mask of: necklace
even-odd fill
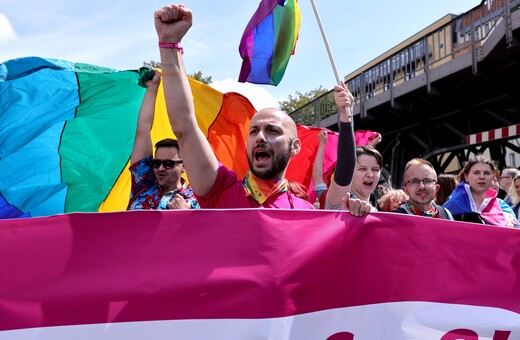
[[[431,208],[427,210],[423,210],[414,206],[408,199],[405,203],[406,206],[413,214],[421,216],[431,217],[436,218],[440,218],[440,214],[436,207],[433,205],[431,205]]]

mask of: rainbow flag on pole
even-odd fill
[[[243,61],[239,77],[239,82],[246,82],[262,84],[278,85],[283,76],[290,58],[294,52],[300,28],[301,16],[297,0],[263,0],[249,22],[243,34],[239,47],[239,51]]]

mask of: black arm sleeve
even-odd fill
[[[351,184],[355,167],[356,155],[354,135],[352,122],[346,123],[340,121],[339,128],[339,133],[337,153],[337,163],[334,172],[334,179],[335,183],[341,186],[346,186]]]

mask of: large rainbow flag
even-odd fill
[[[149,339],[232,340],[255,339],[299,340],[415,339],[426,340],[520,340],[520,231],[474,224],[392,213],[372,213],[365,217],[353,217],[348,212],[270,209],[136,211],[105,213],[77,213],[37,218],[0,221],[0,340],[67,340],[71,339],[136,340]]]
[[[138,86],[139,76],[137,70],[120,71],[103,67],[60,60],[30,57],[11,60],[0,65],[0,219],[22,217],[44,216],[72,212],[118,211],[127,209],[130,189],[129,161],[136,129],[138,111],[146,89]],[[199,127],[207,137],[219,161],[243,176],[248,168],[245,147],[248,123],[256,110],[246,97],[236,93],[220,93],[211,87],[190,79]],[[317,147],[317,128],[298,126],[304,149],[291,163],[290,178],[311,188],[312,165]],[[168,137],[174,137],[167,115],[161,87],[157,100],[154,125],[151,133],[153,142]],[[335,160],[336,135],[332,133],[324,165],[326,171]]]
[[[239,77],[240,82],[248,82],[262,84],[278,85],[284,74],[289,60],[295,49],[300,27],[301,15],[297,0],[262,0],[257,10],[245,28],[239,47],[239,51],[243,61]]]

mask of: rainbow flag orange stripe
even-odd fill
[[[74,63],[62,60],[32,57],[10,60],[0,65],[0,196],[0,219],[24,217],[45,216],[73,212],[101,212],[125,210],[129,201],[130,183],[129,160],[135,135],[138,112],[145,90],[138,85],[139,75],[137,70],[121,71],[88,64]],[[210,143],[219,161],[243,178],[248,169],[246,150],[247,128],[255,110],[247,98],[237,93],[222,93],[209,86],[190,79],[198,125]],[[301,183],[309,189],[308,193],[312,196],[312,168],[318,144],[317,139],[319,128],[298,126],[298,133],[303,145],[301,152],[290,161],[287,179]],[[160,86],[156,104],[155,119],[151,133],[152,143],[167,137],[175,138],[167,115],[162,87]],[[337,136],[331,131],[324,158],[324,173],[331,170],[336,158]]]
[[[120,71],[92,65],[76,63],[60,60],[31,57],[11,60],[0,65],[0,173],[0,218],[43,216],[79,211],[86,212],[125,210],[129,200],[130,184],[129,161],[136,129],[138,112],[145,90],[138,85],[139,75],[136,70]],[[223,94],[190,78],[199,126],[210,142],[219,160],[242,176],[246,173],[247,165],[244,142],[245,128],[255,111],[251,103],[242,95],[235,93]],[[155,119],[151,135],[154,143],[162,138],[174,137],[166,112],[164,98],[161,87],[157,100]]]

